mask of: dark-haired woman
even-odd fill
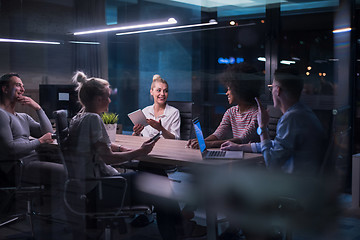
[[[230,141],[238,143],[244,143],[255,142],[259,140],[256,130],[257,130],[257,115],[258,111],[255,97],[259,96],[261,87],[263,83],[262,77],[258,74],[256,70],[250,66],[245,64],[241,64],[236,66],[231,67],[221,75],[221,80],[227,89],[226,94],[228,101],[230,105],[235,105],[227,110],[224,115],[221,122],[213,134],[212,134],[205,139],[207,148],[219,148],[221,144],[227,141]],[[192,139],[188,142],[188,146],[194,148],[199,148],[196,139]]]

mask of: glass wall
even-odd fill
[[[42,104],[46,104],[47,100],[39,98],[39,85],[69,85],[75,71],[82,70],[89,76],[101,77],[109,80],[113,89],[109,111],[119,113],[119,120],[124,134],[131,134],[133,125],[126,114],[152,104],[150,89],[153,75],[158,74],[169,83],[169,101],[193,101],[193,117],[200,117],[205,137],[214,132],[229,106],[225,88],[219,81],[218,76],[230,66],[245,62],[259,70],[265,78],[261,98],[265,105],[273,105],[267,85],[272,83],[274,70],[282,65],[294,66],[305,80],[305,85],[301,100],[312,108],[322,123],[329,137],[332,133],[350,130],[350,134],[336,146],[341,156],[336,162],[341,181],[341,191],[349,192],[351,185],[351,155],[360,151],[360,111],[359,88],[360,65],[359,48],[360,44],[359,21],[360,2],[351,0],[277,0],[257,1],[253,0],[213,1],[160,0],[0,0],[0,73],[18,72],[21,76],[26,89],[26,94]],[[73,33],[87,30],[128,26],[168,21],[169,17],[177,20],[176,24],[164,26],[140,27],[79,35]],[[19,105],[18,111],[28,113],[37,119],[33,112]],[[18,41],[47,41],[47,43],[23,42]]]

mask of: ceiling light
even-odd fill
[[[283,64],[288,65],[297,63],[295,61],[283,60],[281,60],[280,63]]]
[[[214,25],[218,24],[218,22],[214,20],[210,20],[210,22],[208,23],[194,24],[190,25],[186,25],[171,27],[161,28],[145,30],[135,31],[129,32],[117,33],[116,35],[120,36],[121,35],[128,35],[133,34],[144,33],[158,31],[171,30],[176,29],[180,29],[194,27],[206,26],[210,25]]]
[[[61,43],[59,42],[42,41],[38,40],[28,40],[14,39],[10,39],[0,38],[0,42],[15,43],[25,43],[42,44],[50,44],[57,45]]]
[[[348,27],[349,28],[344,28],[333,30],[334,35],[336,33],[342,33],[351,31],[352,29]]]
[[[266,58],[264,57],[258,57],[258,61],[262,61],[265,62],[266,60]]]
[[[97,33],[113,31],[117,31],[133,29],[139,28],[156,27],[154,26],[170,25],[175,24],[178,22],[173,18],[169,18],[168,21],[151,23],[134,25],[117,27],[113,27],[100,29],[85,31],[79,32],[75,32],[74,35],[82,35],[86,34]]]
[[[98,45],[101,43],[97,42],[92,42],[78,41],[69,41],[70,43],[79,44],[85,44],[94,45]]]

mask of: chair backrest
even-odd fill
[[[341,120],[349,109],[347,106],[342,108],[338,109],[332,109],[332,119],[330,135],[328,146],[326,151],[324,157],[319,173],[323,176],[330,176],[336,174],[336,169],[338,164],[339,164],[350,156],[348,149],[352,126],[348,126],[347,123],[341,123]]]
[[[144,205],[127,206],[123,210],[123,205],[127,184],[127,180],[120,176],[114,176],[111,178],[99,178],[93,179],[77,178],[74,172],[80,170],[73,166],[78,166],[73,162],[79,162],[80,159],[72,158],[71,153],[68,148],[69,127],[66,110],[58,110],[53,112],[56,126],[56,138],[60,149],[59,154],[64,166],[66,177],[64,189],[64,200],[65,204],[69,210],[77,215],[86,216],[90,216],[98,218],[104,218],[113,219],[113,217],[124,217],[131,216],[138,213],[151,212],[151,207]],[[119,205],[115,212],[113,207],[108,210],[101,208],[97,209],[96,202],[102,200],[103,196],[102,189],[104,184],[111,186],[114,178],[117,178],[117,191],[123,192],[122,200],[119,201]],[[92,191],[88,193],[85,188],[86,184],[97,187],[98,191]]]
[[[278,121],[282,115],[282,112],[278,109],[274,108],[274,106],[273,105],[269,105],[268,104],[267,109],[269,113],[269,118],[270,116],[268,127],[269,131],[269,135],[271,139],[274,139],[276,135],[276,130]]]
[[[167,103],[172,106],[178,109],[180,113],[181,122],[180,131],[180,139],[185,140],[189,140],[191,136],[192,124],[192,116],[193,102],[187,101],[168,101]]]
[[[67,164],[64,154],[66,150],[66,143],[68,136],[69,132],[67,115],[67,111],[65,110],[58,110],[53,112],[54,120],[55,118],[56,132],[56,138],[60,151],[59,150],[59,155],[64,166],[65,174],[66,178],[70,177],[69,176]]]
[[[68,128],[67,111],[65,110],[56,110],[58,111],[54,111],[53,114],[55,120],[56,128],[56,134],[58,139],[57,139],[59,146],[65,147],[63,146],[66,141],[68,134]]]

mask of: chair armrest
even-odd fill
[[[21,188],[21,182],[24,164],[22,160],[16,159],[9,160],[11,159],[7,160],[4,160],[0,161],[0,172],[1,186],[16,188],[18,189]],[[16,181],[12,182],[8,177],[10,175],[15,176],[14,180]],[[10,171],[14,168],[14,172]]]

